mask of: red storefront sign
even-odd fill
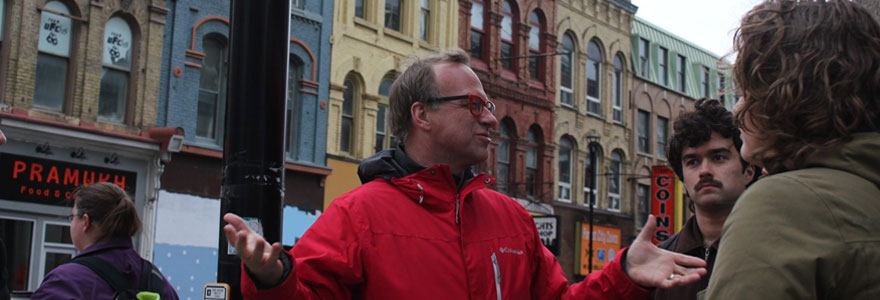
[[[137,176],[135,172],[111,169],[71,163],[6,153],[0,153],[0,199],[54,205],[66,205],[64,200],[70,198],[70,192],[78,186],[101,182],[110,182],[119,186],[130,195],[134,196]]]
[[[657,244],[668,239],[674,232],[674,208],[675,176],[674,172],[669,166],[654,166],[652,169],[652,213],[656,219],[657,223],[656,229],[652,237],[652,243]]]

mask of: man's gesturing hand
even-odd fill
[[[651,236],[654,232],[656,227],[656,219],[653,215],[649,215],[648,221],[634,242],[627,251],[626,268],[628,276],[636,283],[645,287],[653,287],[668,288],[687,284],[698,280],[707,273],[705,268],[706,264],[704,260],[694,257],[664,250],[655,246],[651,241]]]
[[[279,258],[282,249],[281,244],[277,242],[271,245],[268,244],[263,237],[251,230],[243,219],[236,215],[228,212],[223,218],[228,224],[224,226],[226,237],[230,244],[236,249],[238,257],[245,265],[256,281],[263,284],[274,284],[280,281],[284,268]]]

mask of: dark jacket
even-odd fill
[[[620,256],[601,271],[592,274],[583,282],[570,286],[555,257],[541,243],[533,220],[521,205],[508,197],[487,188],[493,181],[490,176],[483,174],[475,176],[461,175],[457,181],[445,164],[423,168],[410,161],[399,148],[380,153],[362,163],[359,174],[365,184],[337,198],[288,253],[292,258],[293,266],[279,286],[259,288],[246,272],[242,272],[242,291],[245,299],[532,299],[645,299],[649,293],[632,282],[622,270]]]
[[[703,299],[719,300],[732,299],[880,299],[880,201],[880,133],[862,133],[854,135],[853,139],[839,146],[815,152],[805,160],[806,168],[765,176],[745,191],[735,205],[723,227],[723,239],[711,280]]]
[[[0,300],[10,300],[10,292],[7,285],[8,279],[7,273],[7,268],[6,247],[3,240],[0,238]]]
[[[704,247],[703,237],[695,217],[691,217],[680,231],[658,246],[658,247],[675,252],[685,254],[703,259],[707,262],[707,274],[697,281],[687,285],[664,289],[657,288],[653,291],[650,299],[659,300],[693,300],[697,299],[697,293],[706,288],[709,282],[718,247],[718,240],[708,248]]]
[[[32,295],[31,300],[50,299],[89,299],[94,300],[113,299],[115,292],[111,286],[98,275],[87,267],[76,263],[66,263],[55,268],[46,275],[37,290]],[[88,255],[97,257],[114,266],[133,283],[140,282],[141,269],[143,260],[133,248],[131,240],[127,238],[122,238],[96,243],[83,250],[78,256]],[[178,300],[178,296],[166,279],[164,292],[160,294],[162,300]]]

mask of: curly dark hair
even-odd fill
[[[673,125],[673,134],[667,146],[667,160],[679,178],[683,179],[682,153],[685,147],[697,147],[709,141],[713,132],[719,133],[722,137],[732,139],[735,147],[739,150],[742,145],[739,129],[734,125],[733,114],[729,111],[716,99],[701,98],[696,101],[694,111],[684,113],[677,118]],[[743,171],[750,165],[740,157]],[[758,178],[757,174],[753,177]]]
[[[738,108],[735,116],[737,126],[766,140],[768,145],[754,149],[754,161],[772,173],[803,168],[806,157],[818,150],[836,146],[850,139],[854,133],[878,131],[880,102],[880,27],[872,15],[858,4],[848,1],[808,1],[778,0],[765,2],[756,6],[743,17],[734,39],[734,50],[738,54],[732,70],[739,92],[745,99]]]

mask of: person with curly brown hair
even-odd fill
[[[707,287],[721,239],[721,229],[736,201],[750,183],[758,176],[755,168],[741,158],[739,150],[742,144],[739,129],[735,126],[732,114],[718,100],[703,98],[696,101],[695,110],[679,115],[673,126],[674,132],[668,144],[667,157],[670,165],[682,181],[689,199],[690,206],[693,216],[686,220],[684,227],[680,231],[658,245],[660,248],[704,259],[707,264],[707,275],[696,281],[689,284],[668,288],[658,288],[652,291],[651,300],[681,300],[696,299],[697,293]]]
[[[880,299],[880,199],[880,35],[880,26],[868,11],[851,1],[782,1],[763,2],[744,15],[735,37],[736,60],[732,69],[741,99],[735,108],[737,126],[742,129],[742,155],[747,161],[765,168],[769,174],[749,188],[738,200],[723,228],[724,241],[721,245],[705,299]]]

